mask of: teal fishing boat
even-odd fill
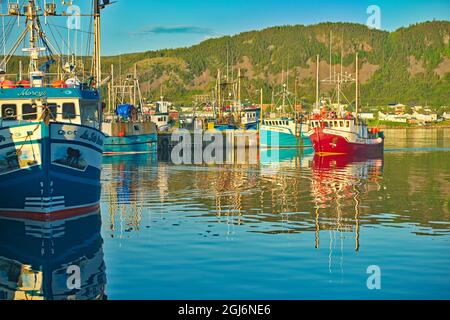
[[[287,85],[283,84],[283,91],[279,94],[281,105],[280,103],[276,104],[279,117],[264,119],[263,117],[260,129],[260,143],[261,147],[274,148],[287,148],[308,147],[312,146],[308,135],[309,127],[307,121],[300,115],[294,109],[289,98],[290,94],[287,89]],[[291,113],[287,112],[289,107]]]
[[[114,68],[111,67],[112,82],[110,86],[109,96],[110,98],[108,112],[103,124],[103,132],[106,136],[104,155],[111,155],[142,154],[157,152],[157,128],[155,123],[151,121],[151,116],[142,113],[142,108],[144,104],[141,92],[136,65],[133,74],[128,74],[120,85],[114,85]],[[112,112],[112,106],[116,106]]]

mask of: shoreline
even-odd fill
[[[404,126],[388,126],[382,125],[377,127],[383,130],[394,129],[414,130],[423,129],[423,130],[442,129],[450,129],[450,127],[449,125],[443,126],[410,126],[412,127]]]

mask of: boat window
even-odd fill
[[[10,120],[17,120],[17,108],[15,104],[3,104],[1,108],[1,116],[3,119]]]
[[[80,107],[81,124],[89,124],[98,123],[98,105],[97,101],[82,101]]]
[[[339,127],[338,121],[335,121],[334,123],[334,127],[337,127],[335,128]]]
[[[62,108],[62,113],[63,119],[74,119],[76,118],[76,114],[75,105],[74,103],[63,103]]]
[[[344,126],[344,122],[342,121],[340,121],[340,127],[343,128]]]
[[[324,123],[326,128],[329,128],[330,127],[330,123],[327,121]]]
[[[37,110],[36,105],[28,104],[23,104],[22,107],[22,120],[36,120],[37,118]]]
[[[51,120],[55,120],[57,119],[58,111],[58,105],[55,103],[49,102],[51,103],[46,104],[48,109],[49,109],[50,113],[50,118]],[[44,105],[45,107],[45,104]]]
[[[350,126],[350,122],[348,121],[346,121],[346,127],[349,128]]]

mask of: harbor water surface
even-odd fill
[[[105,157],[103,166],[101,216],[95,212],[87,217],[59,222],[42,223],[2,219],[0,225],[0,299],[225,299],[450,299],[450,129],[423,130],[387,130],[385,159],[354,160],[343,157],[316,158],[311,149],[297,150],[279,150],[279,161],[273,161],[274,151],[261,150],[257,164],[215,165],[176,165],[153,156]],[[79,266],[81,291],[77,288],[70,271],[72,266]]]
[[[259,165],[177,166],[146,156],[105,159],[103,175],[102,220],[108,297],[112,299],[429,299],[450,299],[450,130],[388,130],[385,159],[356,162],[345,159],[315,159],[311,150],[281,150],[279,163],[266,163],[263,151]],[[370,266],[380,267],[381,275],[381,290],[368,290]]]

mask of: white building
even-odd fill
[[[379,120],[392,122],[401,123],[407,123],[409,119],[410,118],[406,115],[389,114],[385,114],[381,112],[379,112]]]
[[[418,121],[423,122],[437,122],[438,120],[438,115],[435,113],[427,113],[423,114],[423,113],[414,112],[412,116],[412,118]]]
[[[371,120],[375,119],[375,117],[373,113],[359,113],[359,117],[362,119],[367,120]]]

